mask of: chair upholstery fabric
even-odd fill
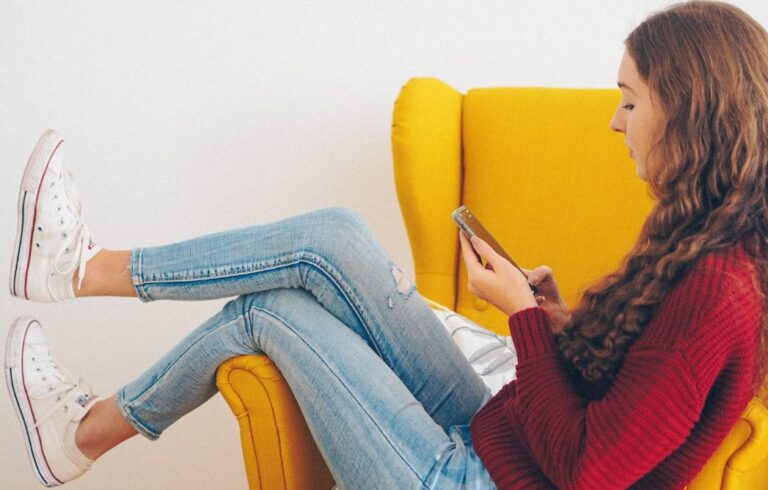
[[[239,422],[244,462],[250,489],[331,489],[335,483],[313,439],[292,393],[279,370],[266,355],[247,355],[234,358],[221,365],[217,372],[217,386]]]
[[[466,272],[460,259],[457,229],[449,215],[460,204],[467,204],[518,262],[526,267],[547,263],[553,268],[567,304],[576,305],[580,291],[616,268],[637,237],[644,219],[653,205],[645,183],[638,179],[621,136],[608,130],[608,123],[621,95],[615,89],[492,88],[471,90],[464,95],[435,78],[412,79],[404,86],[395,105],[392,129],[392,146],[397,193],[413,253],[416,284],[422,294],[499,333],[507,334],[506,316],[466,290]],[[240,423],[244,459],[250,488],[281,489],[330,488],[333,483],[290,392],[276,367],[264,356],[241,356],[225,363],[219,368],[218,386]],[[714,456],[688,488],[692,490],[719,488],[764,488],[768,478],[768,410],[764,399],[755,398]]]

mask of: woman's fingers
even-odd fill
[[[527,273],[528,277],[528,281],[531,286],[538,286],[542,281],[542,275],[539,269],[540,268],[535,269],[529,273]]]
[[[543,265],[537,267],[532,271],[528,274],[529,282],[532,286],[536,286],[548,280],[553,280],[553,275],[552,270],[549,266]]]
[[[464,260],[466,266],[468,270],[472,270],[481,265],[479,260],[472,245],[462,231],[459,231],[459,235],[461,246],[462,256]]]
[[[537,274],[538,275],[543,279],[547,278],[551,278],[553,276],[553,272],[551,268],[547,265],[542,265],[536,268]]]
[[[495,250],[483,240],[476,236],[472,236],[470,240],[470,244],[485,261],[489,264],[491,264],[491,271],[501,257],[495,252]]]

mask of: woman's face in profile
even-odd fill
[[[620,64],[618,76],[618,84],[622,94],[621,101],[610,124],[611,130],[625,134],[625,145],[630,149],[630,156],[637,164],[636,169],[637,175],[643,180],[648,181],[647,159],[651,148],[658,141],[663,116],[658,103],[654,104],[650,89],[638,72],[635,62],[625,50]]]

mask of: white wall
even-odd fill
[[[17,186],[29,152],[42,131],[53,126],[65,135],[67,156],[85,204],[87,220],[99,243],[114,248],[158,244],[219,230],[274,220],[322,206],[341,205],[357,209],[402,267],[411,272],[412,261],[393,186],[389,140],[392,105],[402,84],[414,76],[437,76],[462,91],[472,87],[520,85],[614,87],[624,36],[648,14],[669,2],[660,0],[630,1],[366,1],[340,0],[325,2],[267,1],[40,1],[0,0],[0,231],[0,259],[9,260],[15,230]],[[57,358],[106,396],[142,371],[186,333],[217,310],[223,302],[142,304],[133,299],[97,299],[50,305],[27,303],[10,297],[5,287],[0,288],[0,339],[15,316],[30,313],[42,320]],[[236,421],[218,395],[213,400],[178,423],[152,444],[137,436],[99,461],[94,470],[71,488],[245,488]],[[0,488],[37,488],[25,454],[21,433],[7,397],[0,399]],[[736,2],[767,26],[768,4],[757,0]]]

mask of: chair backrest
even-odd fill
[[[458,232],[449,215],[461,203],[469,206],[517,262],[526,268],[548,263],[553,269],[567,303],[573,307],[580,292],[600,278],[616,269],[632,246],[652,205],[645,183],[638,178],[621,136],[608,130],[609,120],[620,98],[618,90],[585,90],[529,88],[499,88],[470,90],[466,96],[434,78],[411,79],[403,88],[394,108],[392,142],[397,191],[414,258],[416,284],[422,294],[503,334],[509,334],[505,315],[473,296],[466,288],[466,272],[459,258]],[[720,488],[763,489],[768,486],[768,413],[765,390],[755,398],[715,454],[687,490]]]
[[[652,205],[645,183],[636,176],[634,166],[623,143],[623,136],[610,131],[609,122],[620,98],[619,90],[523,88],[473,89],[464,95],[434,78],[411,79],[403,88],[394,108],[392,139],[397,190],[414,257],[416,283],[423,294],[501,333],[509,332],[504,315],[466,290],[466,272],[459,256],[457,229],[449,215],[461,204],[467,204],[516,261],[525,268],[545,264],[552,266],[566,301],[573,306],[584,289],[617,268],[633,244]]]

